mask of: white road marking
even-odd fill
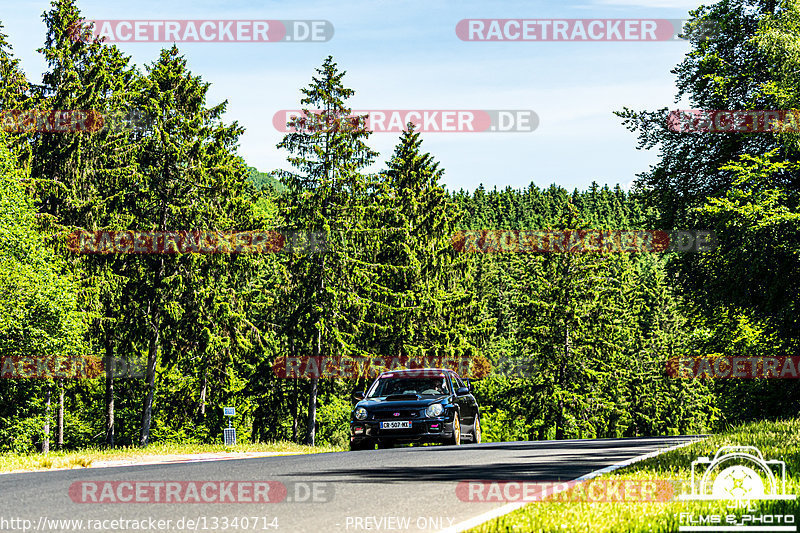
[[[459,533],[478,526],[483,523],[514,511],[532,502],[512,502],[459,523],[439,531],[438,533]],[[577,478],[573,481],[581,482],[649,458],[654,457],[662,453],[684,447],[700,440],[704,437],[698,439],[694,439],[671,447],[661,449],[617,463],[589,473],[583,476]],[[556,489],[553,493],[554,494],[566,489]]]

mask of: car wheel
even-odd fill
[[[468,442],[471,444],[481,444],[481,420],[476,413],[475,418],[475,424],[472,428],[472,440]]]
[[[445,444],[456,445],[461,445],[460,430],[460,422],[458,412],[454,412],[453,429],[453,437]]]

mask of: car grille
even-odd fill
[[[395,410],[375,411],[371,417],[375,420],[401,420],[419,417],[419,410],[395,409]],[[394,413],[401,413],[395,417]]]

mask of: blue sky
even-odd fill
[[[282,135],[271,124],[277,110],[299,108],[300,88],[309,84],[313,71],[330,53],[346,73],[345,84],[357,91],[350,102],[353,109],[533,109],[540,118],[539,128],[528,133],[425,133],[423,145],[445,168],[444,183],[451,189],[472,189],[482,182],[486,188],[525,187],[532,182],[543,188],[555,183],[568,188],[585,188],[593,181],[628,187],[637,174],[656,161],[656,153],[636,151],[636,139],[611,112],[625,106],[637,109],[674,108],[675,77],[669,72],[690,48],[688,42],[466,42],[458,39],[454,27],[463,18],[685,18],[700,2],[682,0],[584,0],[559,2],[527,1],[481,2],[472,0],[275,1],[144,0],[79,0],[78,5],[86,19],[322,19],[332,21],[336,35],[325,43],[178,43],[192,71],[211,83],[210,102],[230,101],[226,120],[236,120],[248,130],[241,138],[240,152],[249,163],[263,171],[286,167],[286,152],[275,148]],[[2,0],[5,30],[29,78],[39,82],[45,63],[35,49],[42,46],[45,28],[40,15],[50,7],[46,0]],[[119,47],[141,66],[155,60],[163,43],[119,43]],[[396,133],[374,133],[368,143],[382,154],[373,171],[389,158],[399,137]]]

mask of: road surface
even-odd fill
[[[650,438],[491,443],[476,445],[401,448],[382,450],[268,457],[249,459],[65,470],[61,471],[0,475],[0,531],[168,531],[285,532],[441,531],[503,506],[505,502],[464,502],[455,493],[459,480],[531,481],[570,480],[605,467],[690,440],[695,437],[660,437]]]

